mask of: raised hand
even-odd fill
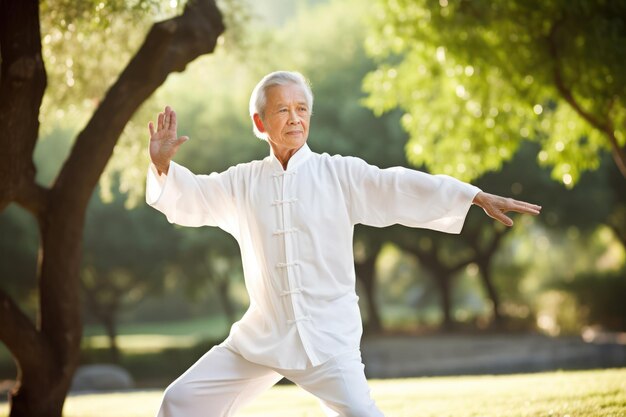
[[[151,160],[158,170],[159,174],[163,173],[167,174],[169,169],[170,162],[180,146],[190,138],[186,136],[177,137],[177,124],[175,112],[168,106],[166,106],[164,112],[160,113],[159,112],[156,131],[153,122],[149,122],[150,139],[149,150]]]
[[[475,197],[473,203],[483,208],[487,215],[499,221],[509,227],[513,225],[513,220],[503,213],[511,212],[515,212],[534,215],[538,215],[541,210],[541,206],[495,195],[483,192],[479,192]]]

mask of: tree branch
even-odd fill
[[[6,293],[0,289],[0,338],[17,360],[21,367],[25,368],[33,365],[33,359],[40,360],[43,356],[49,354],[44,341],[40,334],[32,322]]]
[[[32,157],[38,134],[39,123],[38,118],[39,109],[46,85],[46,74],[41,52],[38,0],[22,0],[20,1],[0,1],[0,52],[1,56],[0,83],[0,145],[3,157],[0,166],[0,212],[16,198],[22,188],[30,186],[34,181],[36,172]]]
[[[454,265],[448,268],[450,274],[455,274],[473,262],[474,262],[474,258],[468,258],[466,259],[458,262]]]
[[[65,197],[77,198],[80,206],[86,205],[91,194],[113,151],[115,145],[125,126],[139,106],[162,84],[171,72],[184,70],[187,64],[199,56],[214,51],[219,35],[224,31],[222,17],[213,0],[189,0],[182,15],[153,25],[142,46],[110,89],[91,119],[79,135],[68,159],[64,165],[53,188],[58,188]]]
[[[46,188],[37,184],[34,181],[20,188],[15,198],[16,202],[25,209],[32,213],[35,217],[39,219],[46,207],[48,199],[49,190]]]
[[[396,241],[395,243],[403,250],[411,254],[417,258],[421,263],[429,269],[435,269],[437,264],[438,264],[437,260],[436,251],[432,250],[423,250],[403,242]]]
[[[564,99],[580,116],[594,127],[606,135],[612,149],[612,154],[615,162],[623,176],[626,178],[626,150],[620,146],[615,135],[614,127],[609,115],[606,116],[606,122],[602,122],[591,113],[585,110],[576,100],[570,88],[567,87],[562,73],[556,38],[557,31],[563,21],[561,20],[554,23],[548,36],[548,40],[549,50],[554,62],[553,69],[553,73],[554,81],[558,91]]]

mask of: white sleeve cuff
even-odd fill
[[[152,162],[150,164],[147,176],[146,189],[146,202],[150,205],[154,205],[159,199],[164,189],[167,182],[168,176],[167,174],[163,173],[160,176],[156,167]]]

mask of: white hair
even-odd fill
[[[275,71],[263,77],[259,83],[254,88],[250,98],[249,107],[249,111],[253,124],[253,131],[256,136],[263,140],[267,140],[267,133],[260,132],[254,122],[254,115],[257,114],[263,119],[267,100],[267,92],[268,88],[278,85],[296,84],[303,89],[310,112],[312,111],[313,101],[313,94],[309,82],[301,73],[293,71]]]

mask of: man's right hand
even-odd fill
[[[175,112],[168,106],[166,106],[164,112],[160,113],[159,112],[156,131],[153,123],[149,121],[150,140],[149,149],[151,161],[157,168],[159,175],[163,173],[167,174],[169,169],[170,162],[172,158],[176,153],[181,144],[187,141],[189,138],[185,136],[177,137],[177,125]]]

